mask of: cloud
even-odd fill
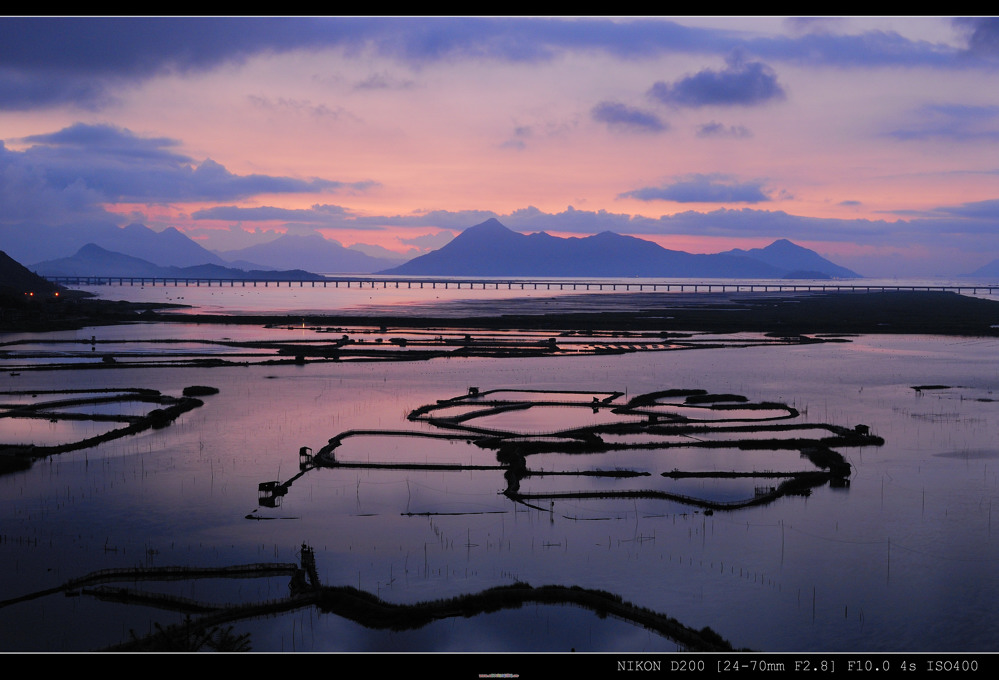
[[[744,62],[740,56],[729,58],[726,69],[719,71],[705,69],[694,75],[687,76],[671,84],[660,81],[655,83],[648,93],[650,97],[662,103],[677,107],[730,106],[753,106],[786,99],[785,92],[777,81],[777,77],[773,69],[761,62]]]
[[[981,57],[992,58],[999,56],[999,18],[993,17],[969,17],[967,18],[957,18],[953,20],[954,25],[965,33],[969,52]]]
[[[354,90],[403,90],[410,89],[415,86],[414,81],[407,79],[400,79],[392,76],[386,72],[372,74],[366,78],[354,84]]]
[[[941,139],[960,142],[993,141],[999,140],[999,106],[982,106],[947,104],[930,104],[922,107],[913,112],[914,122],[907,127],[894,129],[887,135],[902,141],[918,141],[930,139]]]
[[[259,95],[248,95],[247,100],[256,108],[267,111],[306,115],[318,118],[328,118],[332,120],[338,120],[342,118],[346,118],[357,121],[357,117],[349,113],[341,107],[331,108],[324,104],[314,104],[310,101],[280,97],[275,99]]]
[[[938,208],[933,212],[937,214],[956,216],[978,220],[986,220],[990,222],[988,229],[994,229],[994,221],[999,220],[999,199],[991,199],[982,201],[968,202],[955,206],[947,206]]]
[[[726,126],[720,123],[712,121],[712,122],[700,125],[697,130],[697,136],[704,138],[716,137],[739,138],[749,138],[753,136],[751,131],[747,128],[743,126]]]
[[[655,114],[632,108],[620,103],[608,101],[597,103],[591,111],[592,118],[598,122],[606,123],[610,129],[614,130],[636,132],[661,132],[668,129],[668,125],[659,119]]]
[[[102,124],[90,125],[79,122],[55,132],[28,136],[17,141],[40,145],[37,149],[38,154],[44,154],[43,148],[62,148],[71,153],[75,150],[115,158],[123,162],[188,163],[193,160],[189,157],[166,151],[166,148],[180,146],[180,141],[166,137],[152,138],[137,137],[129,130],[111,125]]]
[[[717,174],[704,175],[696,174],[671,184],[660,187],[645,187],[620,194],[618,198],[633,198],[645,201],[665,200],[683,203],[693,202],[702,203],[729,203],[733,202],[750,203],[766,202],[772,200],[762,190],[763,182],[759,180],[747,182],[736,182],[730,176]]]
[[[14,223],[27,221],[51,224],[59,224],[74,220],[106,220],[111,217],[100,205],[101,196],[81,181],[72,182],[63,186],[55,186],[48,180],[44,168],[26,161],[23,153],[11,151],[0,141],[0,223]]]
[[[724,55],[737,51],[763,59],[840,67],[917,66],[957,69],[978,65],[977,57],[995,55],[995,20],[983,19],[962,23],[969,33],[969,50],[908,39],[895,33],[871,31],[855,35],[816,34],[764,37],[739,31],[686,26],[659,18],[637,20],[479,17],[0,17],[0,109],[17,110],[69,106],[99,111],[115,100],[117,93],[155,76],[204,72],[228,64],[239,64],[254,56],[301,50],[339,50],[345,57],[386,56],[415,69],[431,63],[477,60],[512,63],[543,63],[568,53],[600,53],[621,60],[651,59],[670,54]],[[373,87],[406,86],[407,80],[386,79],[381,73],[358,85]],[[694,76],[692,82],[681,81],[676,97],[703,84]],[[722,78],[727,73],[707,71],[700,81]],[[766,82],[766,71],[756,77]]]
[[[266,193],[362,192],[378,185],[372,181],[342,182],[316,178],[305,179],[256,174],[236,175],[217,162],[207,159],[199,163],[171,149],[180,143],[174,139],[141,137],[126,129],[108,125],[89,125],[78,123],[56,132],[26,137],[23,141],[34,144],[20,154],[20,161],[43,172],[47,184],[57,191],[76,185],[85,187],[102,201],[159,203],[200,200],[231,200]]]
[[[316,178],[306,179],[264,175],[236,175],[217,162],[207,159],[199,163],[177,151],[180,141],[164,137],[141,137],[126,129],[108,125],[89,125],[78,123],[55,132],[29,136],[17,141],[32,145],[23,151],[11,151],[0,141],[0,222],[30,221],[51,224],[98,220],[118,222],[120,216],[106,212],[103,205],[109,202],[160,203],[191,201],[235,200],[265,193],[358,193],[376,186],[374,182],[340,182]],[[310,214],[326,211],[328,220],[335,206],[316,206]],[[279,219],[292,219],[288,214]]]
[[[232,206],[217,206],[210,208],[198,210],[191,214],[192,219],[199,220],[220,220],[246,222],[253,221],[280,221],[284,220],[308,223],[326,224],[330,221],[354,216],[353,212],[341,206],[326,204],[316,204],[307,209],[290,209],[266,206],[247,208]]]
[[[846,27],[845,19],[841,17],[791,17],[784,20],[785,27],[792,33],[796,35],[819,34],[827,34],[834,33],[841,29]]]
[[[434,233],[429,233],[409,238],[400,238],[399,240],[404,244],[416,246],[420,252],[428,252],[442,247],[454,239],[455,235],[452,231],[445,230]]]

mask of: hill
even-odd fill
[[[35,269],[41,276],[100,276],[148,278],[157,277],[175,278],[260,279],[320,280],[324,277],[300,269],[276,271],[244,270],[213,264],[205,264],[183,267],[163,267],[142,259],[107,250],[94,244],[87,244],[70,257],[42,262],[35,265]]]
[[[134,224],[121,228],[109,223],[67,225],[58,227],[39,224],[0,225],[0,239],[9,255],[19,261],[30,264],[41,261],[70,256],[90,242],[109,251],[124,253],[163,266],[187,266],[206,263],[225,265],[223,260],[173,227],[157,232],[141,224]]]
[[[63,289],[32,272],[4,252],[0,250],[0,292],[6,295],[22,295],[26,293],[47,294],[62,290]]]
[[[830,278],[862,278],[857,273],[833,263],[810,250],[797,245],[786,239],[779,239],[766,247],[748,250],[734,249],[723,253],[733,255],[749,257],[788,271],[785,276],[791,278],[823,278],[805,276],[810,273],[818,273]]]
[[[543,232],[525,235],[510,230],[494,218],[467,229],[442,248],[380,273],[395,275],[482,276],[694,277],[705,278],[780,278],[791,272],[809,270],[839,277],[857,275],[822,258],[815,253],[786,241],[777,243],[759,251],[763,258],[749,255],[752,251],[736,251],[707,255],[668,250],[650,241],[609,232],[581,238],[558,238]]]

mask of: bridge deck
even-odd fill
[[[321,279],[270,280],[229,278],[141,277],[118,276],[59,276],[46,278],[55,283],[70,286],[95,286],[104,285],[153,286],[282,287],[387,288],[546,290],[706,292],[793,292],[797,291],[842,292],[936,291],[991,295],[999,291],[999,284],[985,284],[977,283],[940,285],[918,284],[884,284],[860,281],[852,283],[836,282],[766,281],[750,282],[745,280],[728,282],[679,281],[634,281],[615,279],[594,280],[574,279],[486,278],[409,278],[372,276],[342,277],[328,277]]]

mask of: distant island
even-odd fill
[[[378,273],[389,275],[439,276],[640,277],[761,278],[803,278],[805,274],[820,278],[860,278],[857,273],[828,261],[812,251],[782,239],[765,248],[747,251],[733,250],[716,254],[694,254],[666,249],[650,241],[609,232],[581,238],[560,238],[541,232],[526,235],[511,231],[494,218],[466,230],[442,248]]]

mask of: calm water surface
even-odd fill
[[[419,602],[511,583],[576,585],[605,590],[699,628],[709,625],[736,646],[762,650],[993,650],[999,648],[999,578],[994,569],[999,550],[999,348],[997,339],[871,335],[843,343],[524,359],[447,359],[422,362],[32,372],[2,377],[3,391],[145,387],[176,395],[187,385],[213,385],[221,390],[171,426],[40,461],[26,472],[0,476],[0,601],[49,588],[96,570],[113,567],[295,562],[302,542],[313,546],[322,582],[357,587],[394,602]],[[840,450],[854,467],[848,489],[816,488],[809,497],[786,497],[772,504],[708,516],[691,507],[660,500],[566,499],[541,512],[509,501],[500,471],[314,469],[295,481],[279,508],[257,506],[257,483],[296,475],[299,446],[318,447],[348,429],[433,429],[405,419],[412,408],[465,393],[470,384],[486,389],[586,390],[637,394],[673,388],[696,388],[793,405],[805,423],[868,424],[886,445]],[[446,620],[405,634],[371,630],[312,609],[237,624],[256,650],[675,650],[675,643],[639,628],[571,607],[529,606],[468,619]],[[0,648],[7,650],[83,650],[100,648],[184,619],[179,613],[58,594],[0,608]],[[751,481],[662,480],[657,473],[680,469],[808,469],[786,454],[716,449],[703,457],[684,449],[613,454],[608,465],[650,470],[657,485],[673,484],[694,495],[743,498]],[[342,454],[350,459],[496,463],[494,455],[466,443],[378,437],[347,440]],[[287,578],[124,584],[206,601],[235,602],[285,597]],[[36,336],[119,339],[269,337],[254,327],[153,324],[94,329]],[[494,423],[543,430],[542,411],[494,415]],[[582,488],[578,477],[530,478],[529,485],[549,490]],[[548,454],[537,462],[545,468],[594,465]],[[43,419],[36,437],[46,443],[65,434]],[[4,442],[29,436],[0,419]],[[945,385],[946,389],[914,391],[916,385]],[[606,478],[592,484],[620,488]]]

